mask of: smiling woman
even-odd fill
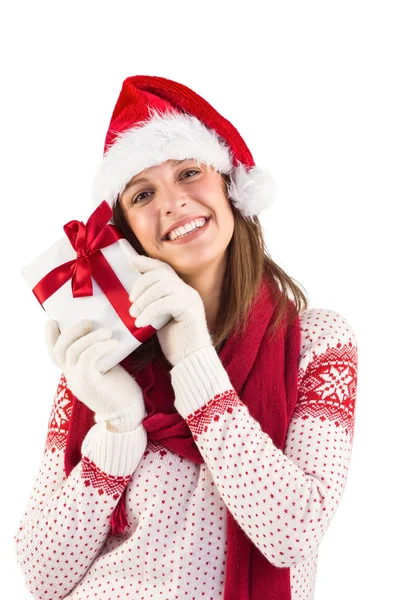
[[[109,125],[102,162],[93,184],[95,204],[106,200],[113,209],[113,221],[137,253],[130,260],[141,273],[129,293],[129,313],[136,319],[137,333],[161,316],[165,325],[116,367],[102,375],[96,368],[96,357],[115,343],[108,330],[89,331],[85,322],[60,333],[52,328],[48,337],[50,354],[60,358],[61,378],[54,400],[43,462],[15,538],[19,563],[33,597],[79,600],[98,594],[108,598],[206,598],[212,600],[309,600],[313,598],[319,546],[340,503],[348,473],[353,439],[357,373],[357,346],[355,334],[344,317],[330,309],[309,309],[305,293],[269,256],[258,215],[272,204],[274,186],[268,172],[257,167],[240,133],[206,101],[184,85],[160,77],[136,76],[125,79]]]

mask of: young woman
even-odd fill
[[[269,205],[275,188],[268,174],[255,166],[252,156],[237,130],[200,96],[181,84],[160,77],[136,76],[125,80],[109,125],[103,161],[93,183],[95,204],[107,199],[113,209],[113,220],[139,254],[131,263],[142,274],[130,291],[131,313],[139,327],[150,325],[157,316],[172,314],[170,321],[119,365],[102,375],[94,366],[116,343],[107,329],[92,330],[91,321],[80,322],[60,333],[54,320],[47,323],[46,334],[50,355],[62,372],[53,404],[42,465],[15,539],[18,559],[31,594],[38,599],[161,599],[312,600],[314,593],[318,548],[343,496],[352,450],[357,374],[356,336],[345,318],[333,310],[309,308],[304,293],[269,256],[257,215]]]

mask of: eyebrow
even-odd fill
[[[128,183],[123,192],[123,194],[129,190],[132,187],[137,184],[145,182],[147,182],[150,180],[146,177],[142,177],[132,181],[132,180]],[[192,159],[184,159],[180,160],[174,160],[172,164],[174,167],[178,165]]]

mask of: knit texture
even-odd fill
[[[276,566],[290,569],[291,597],[296,600],[313,599],[319,545],[339,505],[346,483],[353,440],[357,374],[357,349],[355,335],[345,318],[332,310],[310,309],[300,314],[301,344],[297,383],[297,403],[290,422],[283,450],[277,448],[226,381],[218,355],[209,355],[213,379],[221,382],[219,392],[184,417],[205,463],[199,464],[180,456],[157,442],[143,438],[143,425],[131,433],[117,434],[92,427],[84,439],[83,458],[66,478],[64,468],[64,457],[72,405],[70,393],[62,376],[54,401],[43,460],[15,541],[18,559],[28,587],[35,598],[71,599],[104,598],[223,598],[226,572],[227,540],[227,506],[246,534],[263,554]],[[202,381],[195,360],[185,362],[185,368],[172,372],[177,403],[186,403],[189,394],[180,394],[185,389],[198,400],[206,385],[197,390],[193,382]],[[110,517],[125,487],[129,530],[122,536],[110,536]],[[115,440],[113,465],[107,465],[107,454],[99,450],[108,440]],[[129,470],[126,461],[128,437],[132,445],[142,448],[131,459]]]

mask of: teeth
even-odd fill
[[[197,228],[201,228],[208,220],[204,218],[196,219],[185,225],[174,230],[169,234],[168,233],[167,239],[172,241],[188,233]]]

